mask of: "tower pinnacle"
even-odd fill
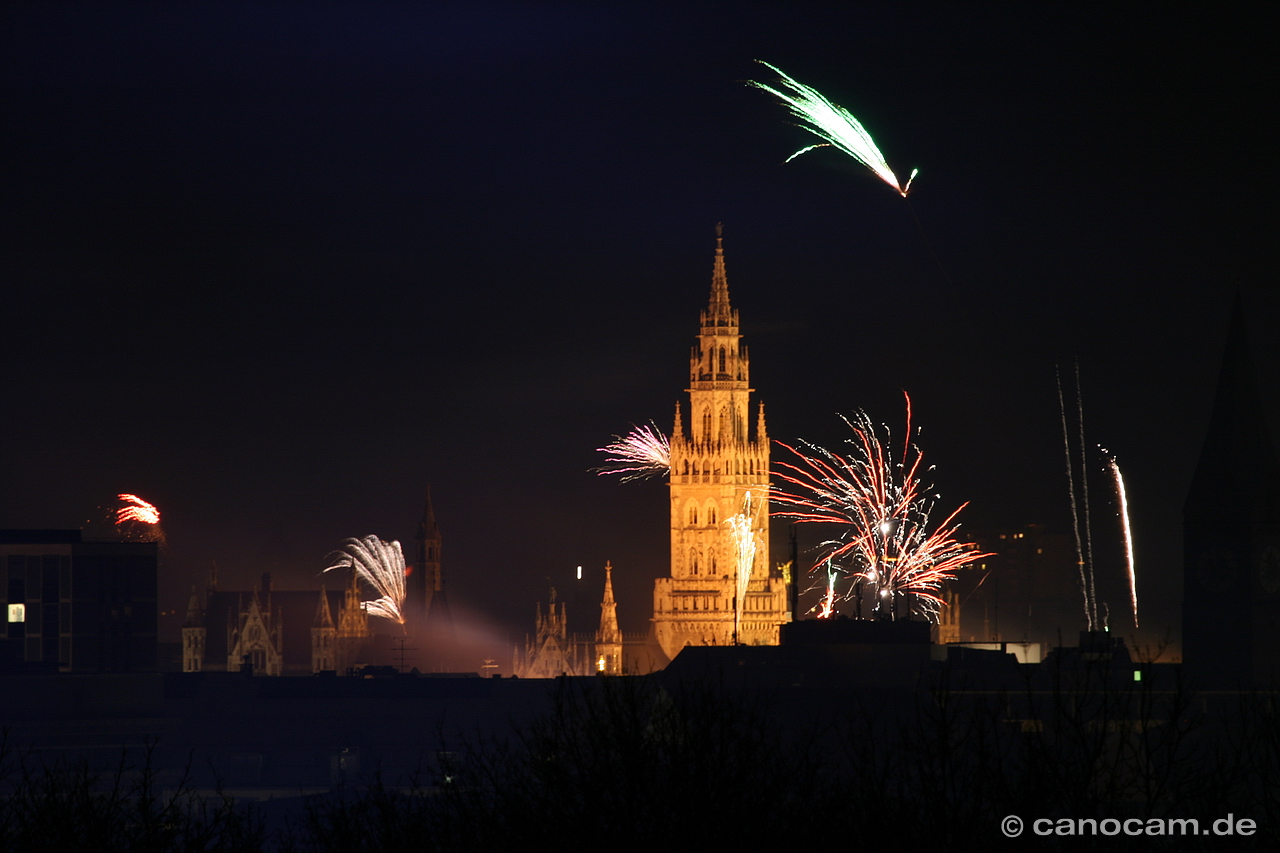
[[[717,225],[716,250],[713,267],[713,277],[708,308],[701,314],[702,336],[723,335],[738,336],[738,313],[730,307],[726,267],[723,246],[722,223]]]
[[[595,665],[596,671],[605,674],[622,674],[622,652],[623,638],[617,622],[616,603],[614,599],[611,576],[612,572],[611,562],[606,561],[606,578],[601,606],[601,621],[596,637],[596,658]]]

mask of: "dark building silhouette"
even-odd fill
[[[0,667],[46,669],[76,673],[127,673],[157,670],[157,601],[158,543],[121,540],[85,541],[80,530],[0,530],[0,588],[5,614],[4,632],[0,636]]]
[[[1071,534],[1050,532],[1044,525],[1032,524],[1016,528],[962,531],[961,536],[988,555],[961,570],[952,586],[960,609],[959,641],[1027,641],[1040,643],[1047,647],[1061,645],[1063,637],[1072,637],[1084,627],[1082,597],[1079,587],[1077,562]]]
[[[442,538],[435,516],[431,494],[428,488],[423,517],[415,537],[417,544],[417,559],[410,565],[410,572],[406,580],[406,613],[410,618],[425,619],[427,624],[451,634],[452,624],[443,579],[441,558]]]
[[[1183,653],[1186,670],[1200,688],[1230,688],[1274,683],[1280,680],[1280,469],[1264,420],[1248,340],[1242,301],[1236,296],[1215,399],[1205,440],[1184,509],[1184,568]]]

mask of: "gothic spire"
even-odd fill
[[[423,518],[420,525],[417,537],[418,540],[424,540],[430,538],[439,538],[439,531],[434,513],[434,509],[431,494],[430,486],[428,484]]]
[[[204,627],[204,608],[199,593],[193,585],[186,617],[184,628],[200,628]]]
[[[320,596],[315,621],[313,627],[318,628],[333,628],[334,624],[328,602],[327,593],[324,585],[322,583],[320,592]]]
[[[730,306],[722,236],[723,224],[718,222],[716,229],[716,250],[713,268],[713,278],[708,308],[703,313],[702,318],[703,334],[717,333],[713,330],[724,330],[719,333],[735,334],[738,323],[737,313]]]
[[[596,639],[597,643],[611,643],[615,644],[623,642],[617,620],[616,605],[613,593],[611,577],[612,568],[611,562],[606,561],[606,579],[601,607],[601,618],[599,630]]]
[[[1280,468],[1265,422],[1246,326],[1245,312],[1241,296],[1237,291],[1233,308],[1212,411],[1185,510],[1188,516],[1203,515],[1217,510],[1233,515],[1257,510],[1268,484],[1273,482]]]
[[[722,302],[727,307],[729,303],[727,280],[722,237],[723,223],[718,223],[716,229],[716,251],[713,269],[713,278],[710,302],[713,307]]]

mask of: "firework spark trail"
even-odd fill
[[[1059,370],[1055,365],[1055,373],[1063,430],[1067,477],[1073,528],[1077,554],[1077,560],[1087,628],[1090,631],[1094,630],[1094,621],[1091,615],[1090,588],[1086,579],[1084,555],[1079,523],[1079,516],[1074,482],[1073,463],[1069,435],[1069,431]]]
[[[757,548],[757,540],[755,531],[756,515],[756,508],[753,503],[751,492],[747,491],[744,496],[741,512],[729,518],[724,522],[730,529],[735,548],[736,576],[735,619],[734,637],[736,642],[739,634],[745,602]]]
[[[894,460],[889,448],[887,428],[876,429],[864,412],[844,419],[855,436],[846,440],[854,450],[847,457],[803,441],[800,449],[778,442],[798,457],[801,465],[780,462],[776,475],[795,489],[774,488],[772,499],[788,508],[774,514],[801,522],[833,523],[841,528],[838,536],[820,544],[823,552],[810,571],[827,561],[833,567],[845,562],[856,583],[862,580],[872,585],[876,611],[893,619],[897,599],[904,594],[914,594],[918,611],[932,619],[943,602],[936,594],[943,582],[954,579],[955,571],[987,555],[956,539],[956,517],[966,504],[953,511],[942,523],[931,528],[930,517],[937,495],[930,496],[920,478],[922,454],[907,441],[902,459]]]
[[[388,619],[402,625],[405,621],[402,610],[406,594],[405,585],[405,562],[399,541],[385,542],[371,534],[362,540],[353,538],[345,540],[341,550],[332,552],[327,559],[332,562],[323,571],[327,572],[338,568],[351,567],[356,571],[358,576],[371,586],[379,596],[376,600],[362,602],[361,607],[369,614]]]
[[[118,494],[118,498],[124,505],[117,510],[115,523],[119,525],[128,522],[137,522],[150,525],[158,525],[160,520],[160,513],[154,505],[133,494]]]
[[[827,566],[827,580],[826,589],[822,601],[815,609],[819,609],[818,618],[823,619],[831,618],[834,612],[835,599],[836,599],[835,587],[837,574],[828,561]]]
[[[668,438],[652,423],[642,427],[635,426],[626,437],[614,436],[614,442],[596,450],[609,454],[605,466],[593,469],[598,475],[620,474],[623,482],[664,475],[670,471],[670,450]]]
[[[1092,545],[1089,492],[1087,471],[1088,467],[1083,420],[1083,403],[1080,382],[1079,364],[1077,359],[1075,367],[1081,472],[1082,497],[1084,506],[1083,513],[1085,525],[1085,559],[1088,572],[1089,590],[1089,598],[1092,606],[1091,619],[1097,625],[1097,603]]]
[[[115,510],[115,526],[118,534],[126,538],[147,542],[157,542],[163,547],[167,546],[165,533],[160,524],[160,512],[156,506],[135,495],[122,493],[116,496],[122,505]]]
[[[844,152],[868,168],[905,198],[918,171],[914,169],[905,185],[901,185],[868,132],[849,111],[835,104],[811,87],[800,83],[769,63],[756,60],[779,75],[781,89],[755,81],[747,81],[748,85],[767,92],[779,98],[802,123],[800,127],[825,141],[801,149],[790,156],[785,163],[818,147],[834,147]]]
[[[1109,467],[1113,475],[1119,503],[1119,508],[1125,547],[1128,576],[1135,627],[1139,627],[1138,622],[1138,607],[1136,589],[1135,563],[1126,493],[1123,477],[1115,456],[1110,456]]]

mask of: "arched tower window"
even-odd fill
[[[724,347],[719,348],[719,373],[726,373],[726,351]]]
[[[698,514],[696,506],[691,506],[689,513],[689,525],[696,526],[698,522]]]

